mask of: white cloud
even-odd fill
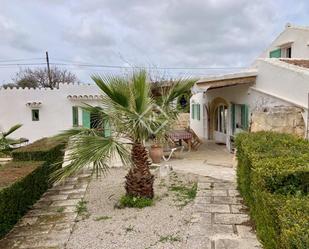
[[[77,61],[76,60],[100,64],[127,65],[127,62],[136,65],[154,65],[170,67],[177,67],[244,66],[249,65],[284,27],[285,23],[290,22],[302,25],[306,25],[309,3],[304,0],[291,3],[286,0],[273,1],[261,0],[193,0],[159,0],[155,1],[133,0],[52,0],[45,1],[33,0],[24,1],[12,0],[1,0],[0,30],[1,34],[0,45],[0,59],[28,58],[37,57],[38,54],[43,57],[45,50],[49,50],[51,57]],[[10,78],[14,69],[0,69],[0,83]],[[71,68],[85,81],[89,79],[88,75],[94,71]],[[209,71],[198,71],[204,75]]]

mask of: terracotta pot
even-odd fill
[[[158,145],[152,145],[149,152],[149,155],[153,162],[154,163],[160,163],[161,161],[161,159],[163,155],[163,150],[162,146]]]

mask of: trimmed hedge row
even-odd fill
[[[33,143],[15,150],[12,152],[13,160],[16,161],[45,161],[55,163],[58,158],[62,159],[63,155],[63,152],[65,143],[56,139],[52,138],[45,138],[38,140]]]
[[[292,248],[302,249],[309,248],[309,197],[308,193],[309,187],[309,142],[291,135],[268,132],[259,132],[255,133],[245,133],[239,134],[236,138],[237,155],[238,163],[237,173],[238,187],[246,203],[250,208],[250,213],[256,224],[257,233],[265,248],[270,249]]]
[[[65,143],[45,138],[27,146],[16,150],[12,153],[14,161],[2,167],[0,171],[0,175],[9,172],[4,172],[6,169],[11,170],[15,167],[17,171],[19,167],[21,171],[27,172],[25,176],[20,177],[3,188],[0,189],[0,238],[6,234],[26,212],[41,196],[50,186],[49,177],[50,173],[59,168],[63,159]],[[30,172],[22,169],[22,167],[31,167],[34,169]],[[55,162],[59,162],[59,166],[54,165]],[[28,160],[29,161],[23,161],[21,160]]]

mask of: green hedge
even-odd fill
[[[56,159],[62,158],[65,143],[56,139],[52,138],[44,138],[39,140],[38,140],[31,144],[27,146],[17,149],[12,152],[13,160],[16,161],[42,161],[55,162]]]
[[[43,139],[27,146],[16,150],[13,153],[13,161],[0,168],[0,175],[10,175],[10,169],[16,172],[20,171],[20,176],[11,182],[0,188],[0,238],[4,236],[26,212],[41,196],[50,186],[49,176],[51,172],[59,168],[63,159],[65,144],[51,139]],[[59,162],[59,164],[55,166],[54,162]],[[32,168],[28,171],[26,167]],[[28,160],[29,161],[22,161],[20,160]]]
[[[256,224],[257,233],[264,246],[265,249],[298,248],[304,249],[309,247],[309,199],[308,195],[309,185],[309,142],[291,135],[268,132],[258,132],[256,133],[244,133],[237,136],[236,141],[238,165],[237,172],[238,187],[247,204],[250,208],[251,215]]]

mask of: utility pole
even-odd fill
[[[48,73],[49,83],[50,87],[52,87],[51,72],[50,71],[49,58],[48,51],[46,51],[46,55],[47,69]]]

